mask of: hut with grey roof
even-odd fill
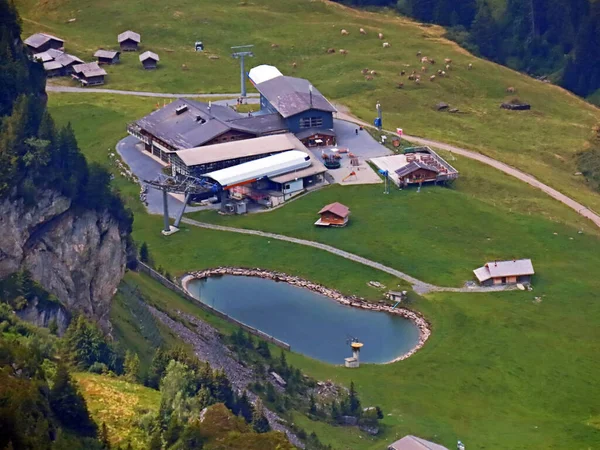
[[[143,68],[147,70],[156,69],[157,67],[158,62],[160,59],[158,55],[157,54],[150,51],[146,51],[139,56],[139,59],[142,64]]]
[[[141,37],[138,33],[128,30],[118,35],[118,42],[122,51],[138,51],[139,44],[141,43]]]
[[[473,271],[477,279],[481,285],[501,285],[506,284],[529,283],[534,272],[531,259],[521,259],[519,260],[500,261],[488,262],[483,266]]]
[[[82,86],[87,86],[100,85],[104,84],[104,78],[107,74],[105,70],[100,67],[97,62],[93,62],[85,64],[79,64],[74,66],[73,69],[74,72],[72,76],[81,82]]]
[[[50,49],[62,50],[64,47],[64,40],[60,38],[44,33],[37,33],[28,37],[24,42],[31,51],[35,53],[39,53],[44,52]]]
[[[98,65],[106,64],[110,65],[112,64],[116,64],[120,62],[120,53],[122,52],[116,51],[99,49],[95,52],[94,57],[96,57]]]
[[[34,58],[43,63],[46,74],[49,77],[62,76],[66,76],[71,74],[75,65],[84,63],[84,61],[77,57],[56,49],[48,49],[47,51],[40,53],[34,54]]]

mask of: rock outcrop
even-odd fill
[[[73,207],[70,200],[52,191],[45,191],[36,197],[35,204],[30,205],[21,200],[1,199],[0,204],[0,280],[21,269],[28,270],[34,279],[45,289],[56,296],[69,311],[78,311],[96,320],[104,327],[109,327],[110,301],[124,273],[127,256],[127,235],[119,229],[118,222],[107,212],[100,212]],[[53,311],[39,311],[37,318],[35,311],[27,311],[27,319],[35,323],[46,324],[53,319],[63,324],[67,316],[60,308]]]

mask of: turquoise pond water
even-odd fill
[[[388,362],[406,353],[417,345],[419,337],[418,327],[410,320],[391,314],[360,309],[342,305],[318,293],[281,282],[255,277],[225,275],[190,281],[188,291],[199,300],[232,317],[289,344],[294,351],[331,364],[343,364],[344,358],[352,355],[347,341],[348,337],[355,337],[365,344],[360,356],[361,362],[374,363]]]

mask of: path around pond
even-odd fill
[[[279,240],[310,247],[325,251],[344,258],[376,269],[389,274],[406,281],[411,284],[414,291],[419,294],[423,295],[432,292],[493,292],[515,290],[516,286],[465,287],[459,288],[438,286],[422,281],[396,269],[354,254],[323,243],[267,232],[256,230],[239,228],[224,226],[201,222],[185,217],[181,221],[191,226],[220,231],[231,232],[262,237],[272,239]]]

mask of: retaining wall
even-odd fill
[[[138,270],[146,274],[166,287],[181,296],[192,302],[201,308],[235,325],[240,327],[249,333],[288,351],[292,349],[290,345],[244,323],[215,309],[209,305],[205,304],[186,292],[182,287],[169,280],[152,268],[142,262],[138,262]]]

